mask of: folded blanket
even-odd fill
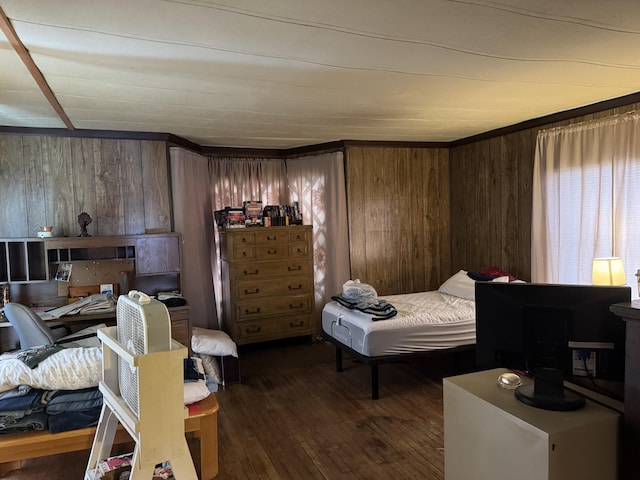
[[[5,412],[25,410],[33,410],[42,406],[42,399],[45,391],[40,389],[31,389],[27,394],[20,396],[16,396],[0,400],[0,414],[4,414]]]
[[[92,388],[88,388],[76,390],[62,390],[55,393],[45,408],[45,412],[50,415],[66,412],[76,412],[101,407],[103,402],[103,398],[102,394],[96,386]]]
[[[354,300],[352,299],[344,298],[344,296],[337,295],[330,298],[348,309],[357,310],[372,315],[372,320],[375,321],[387,319],[391,318],[397,315],[397,311],[394,306],[385,300],[374,298],[366,298]]]
[[[48,422],[48,428],[51,433],[57,433],[97,425],[99,420],[102,409],[102,407],[96,407],[94,408],[71,412],[66,412],[55,414],[49,414],[47,418]]]
[[[32,387],[28,385],[18,385],[17,387],[6,391],[0,392],[0,401],[5,399],[23,396],[27,394],[31,391]]]

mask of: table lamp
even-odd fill
[[[626,279],[622,259],[619,257],[608,257],[604,258],[596,258],[593,260],[592,279],[592,285],[604,285],[621,286],[626,284]]]

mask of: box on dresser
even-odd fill
[[[223,290],[223,328],[238,345],[312,334],[314,330],[312,323],[314,304],[312,226],[281,226],[244,229],[220,229],[220,242]]]

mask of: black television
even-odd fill
[[[534,384],[516,389],[516,398],[533,406],[553,410],[571,410],[579,408],[585,403],[582,396],[563,387],[565,381],[623,402],[625,354],[625,322],[609,311],[611,304],[631,301],[631,288],[627,286],[607,286],[522,283],[476,282],[475,290],[476,308],[476,363],[480,369],[502,367],[521,371],[534,377]]]

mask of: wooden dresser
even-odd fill
[[[312,238],[312,226],[282,226],[278,227],[255,227],[220,230],[220,237],[223,293],[223,328],[238,345],[312,334],[312,314],[314,306],[314,284]]]

